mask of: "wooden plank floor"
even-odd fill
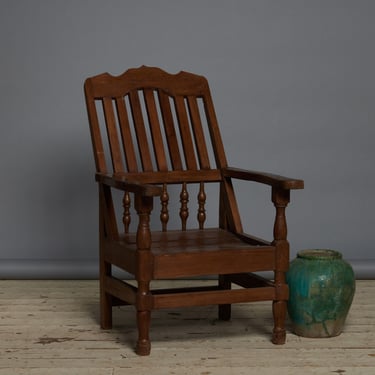
[[[216,321],[217,311],[215,306],[157,311],[153,313],[152,330],[152,352],[150,357],[137,357],[132,349],[136,339],[134,311],[132,307],[116,308],[114,314],[114,330],[102,331],[98,325],[98,283],[94,281],[0,281],[0,375],[46,375],[71,375],[99,375],[146,374],[151,375],[186,374],[192,375],[271,374],[283,375],[304,374],[375,374],[375,281],[357,281],[357,292],[344,331],[339,337],[327,339],[307,339],[288,333],[287,342],[284,346],[274,346],[270,341],[272,322],[270,302],[233,305],[233,319],[229,322]]]

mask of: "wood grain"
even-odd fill
[[[84,87],[93,148],[96,165],[96,180],[99,184],[100,218],[99,224],[100,234],[101,326],[106,329],[112,327],[112,308],[120,303],[135,304],[138,334],[137,354],[149,355],[151,347],[149,332],[151,310],[164,307],[193,306],[212,304],[219,305],[219,317],[227,320],[230,315],[230,304],[246,302],[272,300],[273,322],[272,343],[285,344],[285,322],[288,293],[285,276],[289,262],[289,244],[287,240],[286,207],[289,202],[290,189],[303,189],[303,181],[280,176],[228,167],[223,144],[207,80],[202,76],[185,72],[173,75],[154,67],[141,66],[114,77],[107,73],[87,78]],[[232,179],[250,180],[272,186],[272,198],[276,211],[272,242],[258,241],[244,233]],[[216,289],[199,292],[182,291],[155,295],[150,285],[151,280],[202,277],[215,275],[220,279]],[[203,188],[204,183],[215,183],[220,185],[218,228],[210,232],[204,225],[206,195]],[[181,184],[179,211],[181,230],[177,240],[166,234],[169,211],[177,206],[169,198],[167,190],[169,184]],[[250,272],[269,271],[274,273],[274,282],[251,285],[252,277],[243,290],[233,290],[227,282],[231,275],[242,273],[241,280],[247,278]],[[122,219],[125,229],[125,237],[119,233],[119,223],[111,193],[112,188],[123,190],[125,194]],[[136,290],[123,285],[111,276],[112,265],[121,268],[137,280]],[[128,241],[134,233],[129,230],[132,208],[130,203],[134,201],[136,231],[135,242]],[[150,225],[157,214],[161,222],[164,239]],[[198,197],[191,196],[189,192],[192,183],[200,185]],[[154,196],[161,202],[161,213],[153,211]],[[190,215],[192,205],[199,209],[197,216]],[[104,117],[96,112],[101,105]],[[108,144],[109,151],[102,146]],[[111,163],[112,170],[107,169]],[[189,230],[196,228],[198,232]]]
[[[310,374],[373,374],[375,367],[375,281],[357,281],[357,290],[343,333],[337,337],[326,339],[311,339],[296,336],[288,331],[286,344],[280,347],[270,344],[269,335],[272,329],[272,316],[269,302],[260,302],[249,304],[237,304],[232,306],[232,320],[228,322],[218,321],[216,307],[211,306],[177,309],[158,310],[153,312],[151,331],[153,350],[149,357],[138,357],[133,350],[136,333],[133,328],[136,318],[132,306],[114,308],[114,325],[111,331],[101,330],[98,325],[99,315],[99,290],[97,281],[0,281],[0,375],[65,375],[69,374],[84,375],[161,374],[267,374],[291,375]],[[208,280],[196,281],[174,281],[172,286],[209,285],[213,282]],[[156,282],[154,287],[165,288],[166,282]]]

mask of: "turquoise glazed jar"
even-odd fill
[[[297,254],[297,258],[292,261],[287,276],[287,281],[289,285],[290,293],[288,304],[288,310],[292,325],[293,332],[299,336],[308,337],[331,337],[339,335],[342,331],[344,324],[352,302],[355,290],[355,276],[352,268],[347,262],[342,259],[342,254],[334,250],[318,249],[313,250],[305,250],[301,251]]]

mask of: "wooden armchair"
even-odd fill
[[[284,344],[286,332],[284,325],[288,292],[285,276],[289,263],[289,248],[285,212],[291,189],[303,189],[303,181],[274,175],[228,167],[208,84],[204,77],[185,72],[172,75],[159,69],[144,66],[136,69],[131,69],[116,77],[105,73],[85,80],[85,94],[96,166],[96,180],[99,186],[100,286],[101,327],[108,330],[112,325],[112,306],[130,304],[136,308],[138,330],[137,355],[149,355],[151,346],[149,335],[151,311],[156,309],[215,304],[219,305],[219,319],[230,320],[231,303],[273,300],[274,325],[272,343]],[[270,242],[251,236],[243,231],[233,186],[232,179],[250,180],[271,186],[276,213],[273,229],[274,239]],[[150,287],[151,280],[198,277],[217,274],[217,286],[156,290]],[[209,182],[218,184],[218,223],[216,228],[205,228],[206,212],[206,187]],[[170,185],[179,185],[177,197],[181,229],[167,229],[171,207],[177,207],[170,203]],[[197,192],[197,217],[195,229],[188,225],[190,184],[195,184]],[[112,187],[123,191],[123,230],[118,227],[119,216],[112,195]],[[112,264],[135,276],[137,287],[112,275]],[[160,218],[161,225],[156,231],[150,223],[154,203],[161,207],[155,212]],[[274,271],[274,280],[263,279],[254,273],[260,271]],[[136,224],[136,230],[131,231],[131,221]],[[232,283],[241,286],[231,290]]]

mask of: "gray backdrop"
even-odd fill
[[[266,171],[305,179],[306,189],[292,193],[292,200],[287,212],[292,259],[300,248],[337,248],[352,264],[358,277],[375,277],[375,259],[373,245],[375,203],[374,149],[375,129],[375,68],[375,1],[279,0],[236,1],[212,0],[169,1],[37,0],[2,0],[0,17],[1,77],[0,105],[1,143],[0,278],[97,277],[97,192],[94,180],[94,168],[82,86],[86,77],[107,71],[118,75],[128,68],[144,65],[157,66],[174,73],[183,69],[204,75],[209,79],[230,165]],[[269,188],[250,184],[248,190],[240,184],[239,193],[245,227],[257,235],[269,237],[272,233],[273,213]]]

